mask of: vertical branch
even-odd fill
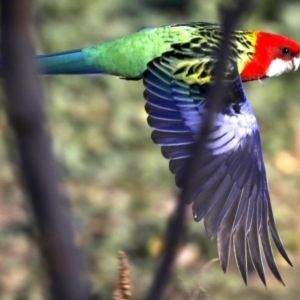
[[[231,32],[236,28],[243,16],[251,10],[253,0],[238,0],[233,2],[231,6],[220,5],[220,14],[222,30],[222,39],[217,53],[218,60],[215,67],[216,75],[212,86],[208,94],[207,100],[208,108],[201,125],[200,132],[197,142],[196,141],[193,152],[197,154],[192,156],[188,163],[184,184],[182,189],[181,198],[183,202],[189,198],[190,185],[192,184],[192,179],[195,173],[199,170],[198,163],[200,161],[197,153],[202,153],[203,148],[213,122],[214,115],[220,106],[223,100],[224,90],[224,82],[223,80],[226,69],[227,59],[229,53],[229,49],[231,36]]]
[[[40,236],[40,246],[50,275],[51,289],[52,296],[56,299],[88,300],[88,286],[84,270],[83,260],[75,245],[71,216],[66,200],[59,186],[57,167],[51,149],[51,142],[47,128],[47,122],[43,105],[41,89],[36,76],[33,61],[34,53],[30,34],[32,0],[2,0],[1,14],[3,69],[7,99],[6,107],[9,120],[16,136],[21,162],[21,167],[26,189],[36,220]]]
[[[194,147],[194,153],[201,153],[211,126],[213,122],[214,113],[218,108],[222,102],[224,90],[223,81],[223,77],[225,72],[227,56],[229,52],[230,38],[231,31],[234,30],[241,19],[251,8],[253,0],[231,0],[227,6],[223,5],[220,6],[220,12],[221,24],[223,31],[223,37],[221,42],[220,49],[217,54],[218,62],[215,67],[216,71],[216,77],[207,98],[208,108],[200,129],[200,133],[197,141]],[[148,300],[160,300],[170,278],[170,272],[172,265],[184,226],[184,219],[186,208],[186,196],[189,195],[190,185],[192,181],[193,175],[197,170],[197,162],[200,158],[194,154],[187,163],[186,180],[184,183],[182,191],[178,199],[176,208],[168,223],[165,239],[165,250],[162,259],[154,277],[152,284],[145,299]]]

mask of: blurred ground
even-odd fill
[[[117,275],[117,251],[122,248],[129,256],[135,298],[140,298],[147,288],[156,265],[156,258],[161,248],[166,219],[172,210],[177,191],[173,177],[168,170],[168,164],[150,138],[151,131],[146,122],[141,82],[132,82],[110,77],[59,76],[42,78],[56,154],[60,163],[63,179],[62,183],[69,196],[75,216],[75,223],[78,233],[78,242],[87,258],[94,292],[103,299],[111,299]],[[193,222],[190,208],[188,216],[189,222],[184,244],[178,254],[174,279],[165,299],[187,299],[194,289],[201,288],[198,299],[289,299],[299,299],[300,257],[300,187],[299,183],[300,149],[300,71],[261,83],[247,83],[246,88],[260,125],[274,212],[280,234],[294,264],[292,269],[275,253],[287,287],[282,287],[271,275],[267,276],[268,289],[264,288],[254,273],[250,277],[249,287],[245,287],[233,262],[227,275],[223,275],[217,261],[206,269],[205,264],[217,256],[216,242],[207,240],[202,223]],[[67,50],[95,44],[131,33],[142,27],[193,21],[204,21],[217,22],[217,1],[194,0],[191,6],[181,7],[178,14],[176,7],[166,11],[164,6],[157,9],[148,1],[131,0],[129,5],[127,1],[117,0],[102,1],[56,0],[49,1],[37,0],[36,5],[36,38],[38,53]],[[43,288],[46,280],[41,267],[41,261],[33,239],[30,212],[23,198],[21,181],[16,170],[16,155],[7,147],[11,142],[8,138],[8,125],[1,109],[0,127],[0,298],[5,300],[16,299],[44,299]],[[286,35],[300,41],[300,1],[259,1],[250,19],[244,24],[243,28],[264,30]]]

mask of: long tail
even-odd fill
[[[41,74],[50,75],[58,75],[63,74],[74,75],[79,74],[77,75],[88,74],[104,74],[100,70],[96,69],[94,65],[87,64],[87,63],[81,48],[76,50],[43,55],[38,56],[37,60],[39,68]]]

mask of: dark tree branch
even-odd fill
[[[147,6],[152,7],[163,12],[168,13],[173,12],[175,13],[186,14],[191,11],[192,7],[194,3],[194,0],[142,0],[142,4],[143,3]]]
[[[1,14],[3,68],[5,83],[5,87],[8,99],[6,105],[8,117],[16,136],[21,163],[21,167],[27,192],[36,220],[40,236],[40,246],[49,271],[51,286],[51,292],[54,299],[61,299],[84,300],[88,299],[88,287],[83,260],[75,245],[70,211],[65,197],[60,189],[56,163],[51,150],[51,142],[47,128],[47,122],[43,106],[41,89],[37,79],[33,58],[34,53],[30,34],[32,0],[2,0]]]
[[[222,102],[224,90],[223,81],[223,77],[225,72],[227,57],[229,52],[230,36],[231,31],[235,29],[243,16],[249,13],[253,0],[232,0],[229,5],[220,5],[220,13],[221,23],[223,30],[223,38],[221,42],[220,51],[217,52],[218,62],[216,65],[216,75],[214,83],[208,95],[207,103],[209,104],[208,109],[201,127],[199,137],[194,148],[194,153],[201,153],[212,123],[214,114]],[[184,227],[184,218],[186,210],[186,197],[189,193],[191,179],[196,171],[197,163],[199,159],[198,155],[193,155],[187,164],[186,180],[183,187],[181,195],[178,198],[177,205],[174,212],[169,221],[165,238],[165,250],[162,259],[154,277],[152,284],[145,299],[148,300],[160,300],[170,278],[170,272],[175,256],[176,252]]]
[[[202,153],[203,148],[205,145],[205,141],[212,125],[214,120],[214,115],[222,103],[224,92],[224,76],[226,69],[227,59],[229,54],[231,33],[237,26],[245,14],[249,13],[253,4],[253,0],[239,0],[235,1],[233,0],[231,6],[220,5],[220,15],[222,30],[222,36],[221,45],[218,50],[217,54],[218,60],[215,67],[216,76],[212,86],[208,94],[207,102],[208,108],[202,124],[201,123],[199,138],[195,144],[194,151],[195,155],[192,156],[188,163],[184,184],[182,190],[181,197],[183,203],[188,197],[194,174],[198,171],[198,165],[199,157],[196,153]]]

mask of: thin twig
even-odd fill
[[[88,299],[88,287],[83,260],[75,244],[70,211],[59,185],[56,163],[51,150],[51,140],[47,129],[46,118],[43,105],[41,89],[36,76],[33,61],[34,54],[30,33],[32,0],[2,0],[1,15],[3,68],[7,98],[6,107],[8,118],[16,136],[22,171],[25,186],[35,217],[40,236],[40,246],[50,275],[51,293],[54,299],[61,299],[84,300]]]
[[[132,294],[131,289],[132,289],[131,284],[130,275],[129,264],[127,256],[125,252],[121,251],[120,250],[118,254],[119,262],[119,276],[118,280],[117,285],[114,291],[114,300],[127,300],[131,299]]]
[[[214,114],[222,102],[224,90],[223,81],[229,49],[231,31],[237,26],[243,15],[249,12],[252,5],[253,0],[232,0],[230,6],[220,5],[221,24],[223,29],[223,37],[220,46],[220,51],[217,52],[218,62],[216,65],[216,75],[214,83],[208,95],[207,103],[209,104],[207,112],[201,125],[199,137],[194,147],[194,153],[201,153],[212,123]],[[174,212],[169,221],[165,238],[165,250],[163,256],[145,300],[158,300],[161,298],[170,278],[170,272],[175,256],[176,252],[184,227],[184,219],[186,208],[186,197],[189,193],[191,180],[196,170],[198,155],[193,155],[187,163],[186,181],[183,186],[182,193],[178,198],[177,205]]]

